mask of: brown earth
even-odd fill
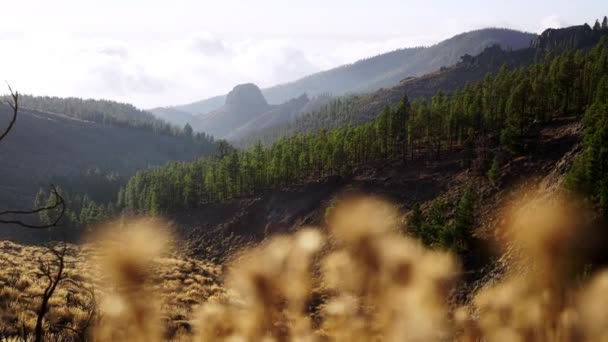
[[[547,190],[556,190],[580,148],[581,126],[577,117],[567,117],[554,120],[541,129],[537,142],[528,154],[512,155],[498,151],[477,149],[477,154],[483,156],[469,162],[463,149],[459,148],[452,152],[443,151],[439,157],[372,163],[355,168],[351,174],[344,176],[334,176],[313,180],[276,191],[270,191],[254,197],[243,198],[220,204],[207,205],[197,210],[176,214],[172,217],[188,238],[194,254],[217,259],[227,249],[232,250],[235,244],[258,242],[273,234],[290,232],[307,225],[323,226],[325,209],[337,198],[345,193],[352,192],[382,196],[397,204],[405,216],[414,204],[419,203],[424,211],[437,199],[444,199],[450,208],[454,208],[466,186],[474,181],[479,200],[477,237],[481,240],[495,240],[500,224],[494,214],[524,189],[543,187]],[[500,176],[495,185],[489,181],[485,173],[494,154],[503,160]]]

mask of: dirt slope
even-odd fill
[[[492,238],[493,230],[497,223],[491,215],[522,188],[530,184],[547,184],[555,189],[576,154],[581,136],[581,127],[577,118],[562,118],[554,121],[541,130],[539,142],[528,155],[516,156],[504,156],[505,161],[497,184],[492,184],[485,175],[486,168],[475,169],[476,160],[468,162],[462,149],[450,153],[446,151],[438,158],[423,158],[405,162],[401,160],[366,165],[356,168],[350,175],[343,177],[327,177],[254,197],[235,200],[224,204],[210,205],[196,211],[175,214],[173,218],[191,239],[195,251],[205,254],[210,245],[225,238],[224,246],[237,241],[259,241],[272,234],[292,231],[303,225],[323,225],[325,210],[336,197],[349,191],[354,191],[383,196],[393,201],[401,208],[404,215],[417,203],[421,204],[423,209],[428,208],[433,200],[440,198],[446,200],[453,208],[459,199],[465,187],[471,182],[475,182],[479,198],[479,238],[484,239]],[[486,163],[491,160],[494,151],[486,151]]]

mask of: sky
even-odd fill
[[[224,0],[218,1],[194,0],[0,0],[0,80],[5,80],[22,93],[66,97],[100,98],[132,103],[141,108],[182,104],[226,93],[237,84],[249,82],[265,87],[294,80],[306,75],[399,48],[433,44],[462,32],[487,27],[505,27],[538,33],[549,27],[555,28],[592,22],[608,13],[604,0],[568,1],[558,0],[542,1],[526,0],[493,1],[441,0],[412,1],[400,0]]]

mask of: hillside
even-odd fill
[[[214,151],[213,142],[154,132],[150,130],[97,123],[64,115],[25,109],[21,109],[14,128],[0,145],[0,177],[3,181],[0,193],[0,208],[29,208],[39,187],[48,188],[51,179],[59,177],[76,182],[87,170],[99,169],[106,173],[115,173],[126,179],[138,169],[154,166],[162,165],[169,161],[180,160],[191,160]],[[5,127],[11,115],[9,106],[0,105],[0,126]]]
[[[221,108],[211,112],[193,117],[192,124],[194,129],[208,132],[219,137],[223,137],[235,129],[258,116],[275,109],[275,107],[268,104],[257,85],[251,84],[237,85],[227,96],[225,103]]]
[[[261,90],[264,96],[270,103],[275,104],[283,103],[306,93],[310,97],[328,93],[335,96],[355,92],[367,92],[383,87],[389,87],[394,85],[404,78],[418,76],[437,70],[442,67],[457,63],[462,55],[467,54],[475,55],[479,53],[486,47],[497,44],[507,49],[517,49],[528,46],[536,36],[532,34],[506,29],[484,29],[460,34],[429,47],[409,48],[394,51],[365,59],[360,61],[308,76],[296,81],[268,88]],[[225,96],[218,96],[186,105],[151,110],[152,113],[158,113],[165,119],[171,121],[171,117],[167,115],[172,109],[176,110],[175,115],[181,118],[180,112],[184,112],[194,115],[203,114],[220,108],[225,100]]]
[[[168,107],[162,107],[160,108],[156,108],[150,111],[153,115],[160,119],[171,123],[179,127],[183,127],[188,123],[192,122],[193,116],[187,112]]]
[[[135,125],[90,121],[81,117],[26,109],[21,112],[14,130],[0,143],[0,175],[11,207],[39,180],[58,172],[81,192],[64,196],[70,208],[57,226],[41,233],[62,242],[33,247],[0,240],[0,340],[17,341],[312,341],[608,341],[608,136],[608,17],[601,23],[545,31],[529,47],[511,51],[492,44],[476,56],[465,54],[457,64],[370,93],[333,98],[300,96],[279,105],[269,103],[255,84],[235,86],[220,108],[200,116],[200,125],[225,137],[256,131],[269,137],[242,148],[195,133],[189,125],[174,134]],[[88,177],[114,179],[107,171],[133,174],[102,203],[78,181],[84,169]],[[34,207],[41,207],[56,195],[37,195]],[[10,116],[6,106],[0,106],[0,128]],[[58,210],[40,210],[41,222]],[[16,213],[0,211],[0,219]]]
[[[398,50],[359,61],[355,63],[310,76],[297,81],[263,90],[265,95],[271,103],[280,102],[303,93],[307,93],[312,96],[322,93],[330,93],[336,95],[341,95],[347,93],[360,93],[372,91],[381,88],[393,86],[404,78],[420,76],[450,65],[457,63],[464,54],[476,55],[488,46],[497,45],[509,50],[516,50],[530,45],[531,41],[535,39],[536,35],[507,29],[483,29],[474,31],[463,33],[429,47]]]
[[[431,158],[405,162],[397,160],[371,163],[355,168],[346,174],[307,181],[277,190],[237,199],[222,203],[205,205],[196,210],[183,211],[170,215],[178,224],[191,242],[195,255],[203,255],[209,258],[217,258],[221,251],[219,246],[213,246],[213,237],[231,237],[236,244],[245,241],[258,242],[272,234],[294,232],[301,226],[324,225],[326,208],[331,206],[334,200],[347,193],[359,193],[379,195],[395,203],[403,213],[408,213],[416,205],[421,205],[426,211],[439,199],[445,200],[449,208],[454,208],[468,184],[474,183],[477,189],[478,203],[482,203],[476,216],[479,224],[479,238],[492,240],[496,223],[492,214],[523,189],[554,190],[572,164],[575,155],[580,151],[581,131],[580,123],[574,118],[557,119],[541,131],[539,144],[530,153],[508,161],[501,167],[498,183],[494,184],[486,177],[483,170],[471,169],[466,161],[470,156],[470,152],[460,149],[439,159]]]
[[[179,127],[174,126],[165,121],[160,120],[150,113],[139,109],[130,104],[106,100],[74,98],[75,97],[68,98],[26,95],[20,94],[20,106],[27,109],[44,112],[61,114],[72,118],[94,122],[106,125],[123,126],[141,129],[165,134],[174,135],[179,134],[183,125]],[[4,101],[12,101],[8,95],[0,97]]]
[[[64,259],[65,263],[64,279],[53,296],[45,327],[45,341],[57,340],[57,335],[71,336],[70,341],[80,340],[88,334],[100,304],[111,295],[115,295],[117,290],[108,285],[107,278],[111,270],[100,255],[99,245],[68,245]],[[138,293],[156,293],[155,299],[162,303],[162,315],[166,317],[167,335],[173,335],[185,327],[190,328],[189,320],[193,319],[193,310],[202,303],[219,299],[225,296],[221,284],[221,267],[211,263],[185,257],[173,251],[172,255],[163,255],[153,260],[140,260],[138,264],[133,260],[123,260],[137,265],[149,263],[154,265],[154,275]],[[36,324],[38,302],[47,280],[44,275],[45,265],[52,265],[58,260],[48,247],[19,245],[8,241],[0,241],[0,256],[2,267],[0,274],[0,297],[3,303],[11,303],[10,307],[5,307],[0,312],[1,337],[18,338],[26,331],[33,332]]]
[[[486,189],[489,184],[507,180],[502,175],[503,168],[519,166],[525,168],[514,177],[533,177],[537,172],[541,174],[575,148],[576,142],[581,140],[580,123],[584,121],[586,157],[578,162],[569,184],[605,208],[604,182],[592,173],[604,165],[602,142],[605,137],[606,63],[608,49],[602,36],[608,31],[594,33],[596,46],[581,46],[577,53],[564,47],[563,52],[535,58],[534,48],[511,52],[495,47],[488,49],[478,57],[465,57],[461,64],[443,72],[466,75],[468,70],[484,76],[490,68],[497,68],[510,59],[520,67],[504,68],[496,75],[462,86],[446,77],[439,79],[454,87],[429,97],[409,101],[407,92],[402,92],[398,103],[389,106],[385,100],[362,108],[360,101],[377,95],[392,96],[402,87],[409,86],[408,80],[395,89],[327,105],[330,111],[339,114],[362,113],[376,106],[381,107],[367,118],[363,115],[356,124],[322,128],[317,131],[281,138],[266,146],[257,144],[245,150],[225,149],[221,156],[184,165],[172,164],[160,169],[139,173],[129,181],[117,206],[129,211],[174,214],[197,217],[197,213],[204,213],[208,223],[223,212],[229,216],[209,226],[212,235],[222,234],[217,228],[236,224],[238,228],[226,234],[250,235],[258,239],[271,232],[289,230],[302,224],[320,222],[322,209],[337,193],[350,186],[365,190],[365,173],[373,175],[369,189],[379,187],[390,194],[394,189],[397,203],[410,207],[417,201],[427,202],[452,188],[461,188],[472,180],[476,190]],[[436,225],[436,231],[424,238],[430,243],[454,249],[454,242],[441,235],[446,233],[444,223]],[[456,178],[466,180],[461,186],[448,184]],[[257,198],[278,193],[282,195],[257,202]],[[423,188],[423,195],[418,198],[417,187]],[[423,175],[433,175],[426,184]],[[286,189],[294,189],[293,193],[282,193]],[[437,75],[428,75],[429,79],[437,79]],[[222,208],[228,202],[235,206]],[[472,176],[458,176],[463,172]],[[572,89],[571,84],[582,85]],[[536,164],[545,161],[550,164]]]
[[[451,92],[468,84],[480,81],[489,75],[496,76],[504,65],[507,70],[513,70],[530,65],[542,59],[548,54],[558,54],[568,49],[589,50],[603,38],[608,36],[608,32],[594,30],[587,25],[583,25],[560,29],[548,29],[532,41],[532,46],[517,50],[508,50],[496,45],[487,47],[477,55],[463,55],[455,65],[417,77],[403,79],[394,87],[382,89],[365,94],[344,96],[338,99],[339,103],[346,103],[348,110],[336,109],[336,105],[305,113],[289,121],[255,131],[235,139],[235,143],[240,146],[251,146],[258,141],[268,144],[282,137],[300,133],[313,131],[323,128],[330,128],[366,122],[378,116],[384,106],[397,104],[405,93],[411,99],[430,98],[438,92]]]
[[[300,312],[306,317],[328,320],[341,312],[325,316],[328,305],[340,300],[332,281],[345,281],[346,293],[353,286],[362,286],[370,280],[385,279],[392,290],[404,282],[418,284],[404,289],[417,295],[424,289],[429,290],[440,303],[457,300],[459,311],[464,304],[473,311],[487,292],[501,294],[509,279],[501,276],[501,267],[514,267],[516,262],[501,259],[495,264],[488,245],[513,224],[501,211],[539,191],[547,198],[553,198],[579,149],[582,128],[576,117],[557,118],[541,130],[537,149],[506,164],[500,170],[498,180],[491,181],[460,162],[468,156],[464,149],[439,160],[421,160],[406,165],[399,161],[382,162],[355,169],[348,177],[331,177],[192,211],[174,216],[182,235],[189,237],[174,251],[162,244],[168,224],[153,220],[135,221],[136,229],[122,228],[116,236],[108,234],[100,244],[68,246],[65,261],[64,281],[60,283],[46,315],[45,338],[74,337],[92,331],[97,336],[123,334],[149,336],[154,332],[167,338],[185,340],[215,337],[226,325],[247,331],[240,323],[244,318],[264,320],[266,309],[281,305],[256,298],[279,291],[290,301],[306,298],[307,308]],[[0,275],[0,298],[12,304],[0,314],[3,337],[16,337],[34,332],[38,304],[46,283],[45,270],[57,270],[57,258],[48,248],[24,246],[0,241],[0,253],[4,266]],[[411,238],[412,225],[407,225],[408,236],[392,230],[411,220],[407,213],[420,204],[424,213],[432,213],[440,202],[451,208],[457,207],[471,182],[476,183],[477,203],[474,213],[476,231],[465,253],[443,252],[424,248]],[[253,243],[258,246],[222,267],[208,260],[226,261],[225,256]],[[383,200],[370,199],[362,203],[349,201],[343,194],[357,192],[381,196]],[[546,217],[542,220],[523,220],[527,228],[544,228],[556,221]],[[570,249],[571,254],[542,253],[556,263],[563,257],[581,257]],[[321,248],[328,233],[341,244]],[[372,275],[382,271],[382,277],[357,277],[367,266]],[[449,210],[445,214],[452,223],[457,220],[459,209]],[[594,244],[584,244],[587,253],[603,241],[598,234]],[[484,311],[487,316],[514,309],[502,303],[496,313]],[[303,284],[294,294],[294,271]],[[328,331],[311,325],[313,333],[323,336]],[[253,298],[257,309],[244,304],[243,298]],[[367,247],[365,257],[360,258],[358,242]],[[323,266],[321,274],[309,275],[309,269],[316,269],[317,265]],[[415,274],[414,281],[402,275],[402,268]],[[565,213],[552,213],[560,219],[574,220]],[[366,294],[380,301],[387,286],[378,294]],[[486,319],[482,316],[467,323],[465,328]],[[564,241],[551,239],[555,248],[562,248]],[[568,275],[568,269],[560,268],[555,277]],[[381,264],[371,264],[365,260],[376,256]],[[346,198],[344,204],[334,206],[336,198]],[[195,258],[183,256],[184,245]],[[399,316],[399,322],[407,322],[412,316]],[[347,333],[351,327],[331,326]],[[565,246],[579,247],[571,238]],[[415,304],[416,313],[420,316],[422,304]],[[272,321],[287,319],[277,313]],[[492,276],[492,282],[485,283],[485,276]],[[542,299],[541,293],[526,294]],[[429,286],[427,281],[436,281],[438,286]],[[110,303],[125,309],[115,311]],[[437,314],[423,313],[436,320]],[[391,206],[383,199],[388,199],[398,206]],[[319,262],[310,258],[318,254]],[[547,277],[544,272],[534,277]],[[228,330],[236,335],[241,330]],[[387,304],[377,310],[387,310]]]
[[[195,130],[204,131],[219,137],[229,139],[233,139],[241,137],[248,133],[288,121],[296,117],[302,110],[306,109],[310,102],[309,98],[305,95],[295,98],[280,105],[269,105],[257,86],[253,84],[243,84],[235,87],[226,98],[226,103],[219,109],[206,114],[193,116],[189,122]]]

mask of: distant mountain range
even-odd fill
[[[506,49],[519,49],[530,45],[537,35],[514,30],[490,28],[463,33],[429,47],[406,48],[390,52],[308,76],[290,83],[283,84],[260,90],[263,96],[270,104],[281,104],[306,94],[310,98],[328,94],[335,96],[351,93],[362,93],[396,85],[405,78],[420,76],[457,63],[464,54],[477,55],[489,46],[499,45]],[[176,124],[182,125],[188,122],[196,129],[221,137],[238,135],[232,130],[241,130],[240,124],[245,125],[256,116],[265,114],[261,112],[250,112],[248,117],[239,122],[231,122],[237,126],[219,127],[216,119],[214,124],[201,124],[205,120],[226,112],[222,107],[225,103],[227,94],[180,106],[157,108],[149,111],[163,119]],[[218,110],[214,115],[204,115]]]
[[[306,112],[295,119],[252,131],[238,137],[234,142],[239,147],[250,146],[259,141],[268,144],[280,138],[299,133],[314,131],[320,129],[329,129],[345,125],[366,122],[377,117],[386,105],[396,105],[407,94],[410,100],[418,98],[430,98],[439,91],[450,92],[467,84],[479,81],[488,75],[496,75],[503,65],[513,69],[529,65],[545,57],[546,53],[559,54],[569,49],[576,50],[587,50],[595,46],[601,40],[608,36],[606,31],[593,30],[588,24],[558,29],[548,29],[534,39],[530,46],[516,50],[505,49],[496,45],[485,48],[480,54],[474,56],[468,55],[462,56],[461,61],[449,67],[445,67],[419,77],[405,79],[394,86],[363,94],[343,96],[331,102],[320,111]]]

